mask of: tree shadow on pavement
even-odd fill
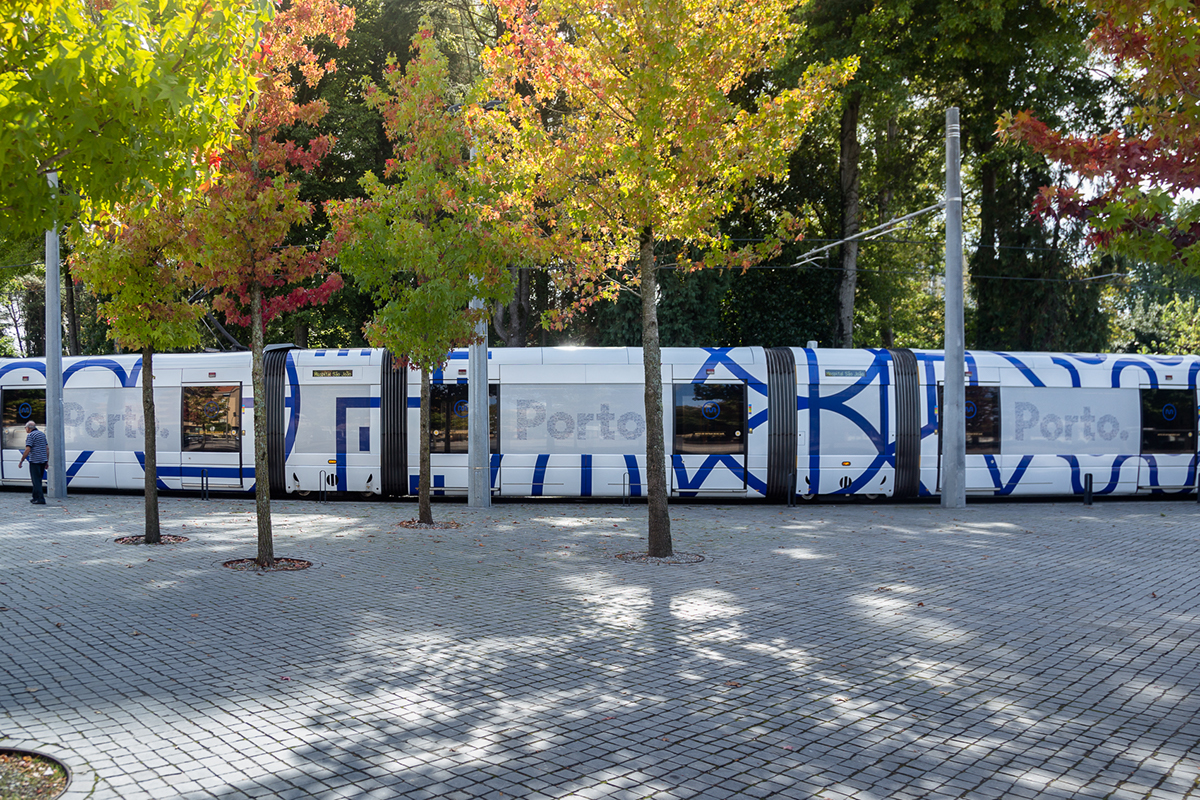
[[[622,563],[614,555],[637,548],[644,508],[502,507],[486,515],[455,511],[465,526],[459,531],[396,531],[405,509],[337,507],[317,520],[306,511],[280,517],[297,556],[311,551],[322,566],[311,575],[231,576],[205,566],[198,554],[170,556],[165,565],[106,565],[95,594],[110,612],[86,615],[91,629],[64,640],[59,628],[29,634],[46,645],[21,656],[22,681],[38,673],[30,661],[69,649],[86,669],[52,679],[74,706],[0,689],[0,709],[21,714],[53,712],[66,725],[82,723],[99,708],[106,725],[88,735],[100,751],[93,764],[114,796],[253,797],[914,797],[1093,797],[1195,794],[1200,731],[1196,720],[1200,602],[1195,571],[1200,515],[1194,508],[1145,506],[1005,506],[955,515],[928,506],[802,508],[673,506],[678,548],[707,555],[701,565],[670,567]],[[241,539],[212,539],[202,558],[215,561]],[[112,586],[121,568],[141,576]]]

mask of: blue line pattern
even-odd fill
[[[627,471],[629,475],[629,488],[631,497],[638,497],[642,495],[642,490],[640,472],[635,455],[624,455]]]
[[[346,417],[348,408],[365,409],[380,408],[380,397],[340,397],[335,399],[335,444],[337,487],[337,491],[343,492],[347,491],[346,476],[346,452],[347,448]]]

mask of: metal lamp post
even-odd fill
[[[476,341],[469,346],[468,389],[468,463],[469,469],[468,506],[474,508],[487,508],[491,507],[489,427],[488,352],[487,341],[488,323],[485,317],[476,323]],[[482,299],[474,298],[469,305],[473,309],[484,309]]]
[[[63,405],[62,339],[61,327],[62,323],[60,292],[60,255],[57,219],[52,229],[47,230],[45,236],[46,248],[45,323],[46,391],[46,424],[48,443],[48,495],[57,499],[65,499],[67,495],[66,483]],[[52,193],[56,191],[58,186],[57,174],[52,172],[47,177]]]

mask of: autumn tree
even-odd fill
[[[795,3],[773,0],[747,4],[730,0],[663,0],[653,3],[600,0],[495,0],[508,33],[485,57],[488,95],[503,101],[508,114],[496,120],[480,115],[496,144],[486,156],[545,231],[547,243],[567,267],[561,279],[581,293],[583,306],[618,292],[608,275],[615,270],[620,284],[641,294],[647,437],[646,453],[650,556],[668,556],[672,551],[667,500],[655,245],[673,242],[684,269],[718,265],[747,266],[772,252],[771,246],[737,248],[719,232],[717,222],[745,202],[745,191],[758,177],[782,175],[788,154],[806,125],[853,69],[852,60],[808,68],[795,87],[733,99],[749,78],[780,63],[801,28],[793,16]]]
[[[98,312],[108,323],[109,337],[126,350],[140,352],[144,433],[145,544],[158,544],[161,540],[157,482],[157,429],[154,395],[153,353],[192,346],[199,341],[198,321],[205,307],[187,302],[191,284],[181,270],[180,247],[185,235],[180,204],[172,198],[157,198],[154,213],[145,213],[144,209],[114,206],[112,215],[76,232],[74,239],[76,250],[71,257],[76,274],[91,290],[105,298],[99,305]]]
[[[312,86],[337,66],[332,59],[318,60],[309,43],[318,37],[328,37],[335,43],[343,43],[354,19],[352,11],[333,0],[298,0],[277,13],[263,30],[261,45],[253,56],[258,72],[258,102],[242,108],[233,145],[222,153],[220,176],[197,195],[184,219],[189,234],[189,273],[192,279],[212,292],[212,305],[228,319],[250,326],[254,403],[255,475],[258,527],[257,564],[265,569],[274,565],[267,458],[267,429],[263,356],[265,323],[285,311],[325,302],[341,285],[340,275],[331,274],[312,282],[330,255],[329,249],[284,244],[291,230],[311,218],[312,205],[301,200],[294,173],[313,169],[333,146],[333,136],[316,137],[301,145],[278,134],[301,123],[314,124],[326,110],[321,100],[298,104],[291,78],[294,69]]]
[[[200,162],[194,157],[228,141],[236,113],[250,98],[255,86],[249,55],[273,6],[262,0],[37,0],[4,3],[0,15],[0,103],[5,124],[0,127],[0,228],[8,235],[45,230],[57,220],[69,220],[84,198],[100,206],[136,195],[146,182],[166,188],[193,184]],[[47,174],[57,172],[65,189],[56,193],[47,185]]]
[[[488,10],[471,0],[424,0],[402,3],[379,0],[343,0],[355,10],[355,24],[344,47],[320,40],[312,44],[318,58],[337,58],[338,71],[325,75],[315,88],[297,78],[298,103],[320,98],[328,104],[328,111],[315,126],[301,125],[283,135],[303,143],[315,136],[330,135],[337,137],[333,152],[310,172],[300,174],[301,198],[315,204],[310,224],[293,232],[288,243],[317,243],[329,233],[328,220],[322,209],[324,202],[364,196],[359,180],[369,171],[382,177],[392,151],[379,112],[365,101],[365,85],[382,85],[391,55],[401,67],[408,62],[410,41],[427,15],[447,57],[452,87],[465,87],[478,72],[478,36],[487,34]],[[369,295],[350,277],[343,288],[323,307],[298,310],[280,317],[268,327],[268,336],[291,336],[290,341],[301,347],[361,347],[367,345],[361,328],[375,310]]]
[[[1085,0],[1079,4],[1096,16],[1089,42],[1095,54],[1114,67],[1115,77],[1133,98],[1122,127],[1101,135],[1084,136],[1048,122],[1028,110],[1003,115],[998,125],[1002,139],[1020,141],[1071,170],[1075,178],[1083,178],[1087,187],[1058,185],[1042,189],[1034,207],[1043,218],[1074,218],[1088,221],[1091,242],[1111,252],[1159,263],[1173,262],[1192,272],[1200,271],[1200,206],[1188,195],[1200,187],[1200,135],[1200,17],[1192,4],[1163,0]]]
[[[380,112],[396,157],[389,159],[382,179],[370,172],[361,180],[367,199],[327,205],[336,225],[340,265],[375,298],[378,310],[366,329],[369,342],[388,349],[404,363],[421,371],[419,521],[431,524],[430,465],[431,373],[445,363],[452,348],[473,342],[476,322],[487,318],[487,306],[507,301],[512,292],[508,265],[519,261],[516,229],[507,222],[493,193],[471,161],[472,138],[467,124],[473,110],[451,105],[448,64],[430,27],[423,27],[413,39],[413,55],[405,69],[393,63],[385,74],[383,86],[370,86],[366,101]],[[485,308],[469,308],[472,299],[484,300]]]

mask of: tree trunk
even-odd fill
[[[307,322],[301,318],[297,318],[293,325],[293,332],[292,343],[297,347],[301,349],[308,349],[308,338],[309,326]]]
[[[893,201],[895,193],[895,157],[896,143],[899,137],[898,120],[893,116],[888,121],[885,137],[882,145],[877,145],[876,163],[884,166],[885,182],[879,194],[879,223],[884,223],[891,219]],[[888,297],[881,322],[880,333],[881,345],[885,348],[893,348],[895,343],[895,335],[893,317],[894,297]]]
[[[643,483],[647,487],[648,509],[648,555],[652,557],[667,557],[673,554],[666,482],[667,471],[664,436],[661,355],[657,310],[657,281],[653,229],[646,225],[640,236],[640,287],[642,299],[643,352],[645,385],[644,396],[646,423],[646,475]]]
[[[879,223],[890,221],[895,193],[896,177],[898,165],[896,156],[897,142],[899,138],[899,128],[896,117],[891,117],[888,122],[883,146],[879,147],[876,159],[878,164],[882,165],[885,171],[885,183],[880,193],[879,206]]]
[[[67,328],[68,354],[74,356],[81,355],[79,340],[79,324],[76,306],[75,285],[70,271],[69,260],[64,259],[61,264],[61,272],[64,280],[65,292],[65,312],[67,320]]]
[[[161,537],[157,488],[157,432],[155,408],[153,394],[153,379],[152,348],[147,346],[142,349],[142,395],[144,426],[144,487],[145,509],[145,544],[156,544],[161,541]]]
[[[859,197],[859,164],[861,148],[857,137],[861,98],[856,92],[846,96],[841,119],[840,144],[840,177],[842,200],[842,237],[846,238],[859,233],[861,220]],[[857,269],[858,241],[854,240],[842,243],[842,273],[838,296],[838,330],[837,343],[840,347],[853,348],[853,327]]]
[[[531,305],[530,298],[530,268],[525,267],[513,269],[517,280],[513,299],[506,305],[497,303],[493,316],[493,324],[499,337],[507,347],[525,347],[527,338]]]
[[[969,270],[974,286],[974,293],[977,300],[977,315],[974,340],[966,345],[984,348],[1011,349],[1013,344],[1004,340],[997,320],[1013,310],[1004,304],[1002,281],[979,279],[977,275],[996,275],[1002,272],[998,257],[997,164],[983,152],[979,169],[980,193],[980,231],[976,250],[969,264]]]
[[[5,299],[6,310],[12,326],[16,340],[16,345],[17,353],[21,355],[26,355],[27,353],[22,337],[23,321],[21,306],[16,294],[11,288]]]
[[[45,302],[45,282],[36,282],[30,281],[22,285],[22,292],[21,303],[24,315],[26,357],[43,357],[46,353]]]
[[[430,449],[431,397],[429,372],[423,369],[421,373],[420,404],[419,487],[419,523],[433,524],[430,495],[431,469]]]
[[[251,307],[252,384],[254,397],[253,412],[256,507],[258,528],[258,544],[256,562],[260,568],[271,568],[275,562],[272,533],[267,442],[267,418],[264,363],[263,359],[264,341],[262,301],[263,295],[261,284],[255,282],[252,289]]]

